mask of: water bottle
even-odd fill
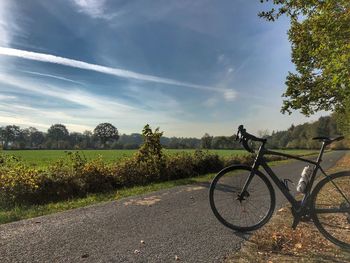
[[[312,172],[313,169],[309,166],[305,166],[303,170],[301,176],[301,177],[298,183],[297,187],[297,191],[301,193],[305,193],[307,185],[311,176]]]

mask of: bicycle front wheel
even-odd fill
[[[275,195],[273,187],[269,181],[261,172],[257,171],[249,185],[245,193],[241,194],[244,185],[250,174],[252,169],[246,166],[230,166],[218,173],[211,184],[209,193],[210,205],[214,214],[219,221],[226,226],[234,230],[243,232],[255,230],[263,226],[272,216],[275,206]]]
[[[312,199],[314,224],[323,235],[330,241],[343,248],[350,249],[350,172],[340,172],[327,177],[317,184],[313,192],[313,197]]]

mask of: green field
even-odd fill
[[[68,152],[72,152],[73,151],[59,150],[7,150],[2,152],[9,155],[13,155],[18,157],[29,165],[37,167],[44,167],[58,159],[66,156]],[[97,158],[100,154],[104,160],[108,162],[112,162],[120,159],[124,157],[128,157],[133,155],[137,150],[82,150],[78,152],[80,152],[88,159],[92,159]],[[247,152],[243,150],[208,150],[212,153],[216,153],[220,156],[225,157],[235,155],[247,154]],[[287,152],[287,153],[300,155],[305,154],[315,153],[317,151],[311,150],[282,150],[282,152]],[[165,153],[169,154],[173,154],[183,152],[193,153],[196,150],[190,149],[183,150],[171,149],[166,149]]]

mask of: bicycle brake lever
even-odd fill
[[[236,136],[235,141],[238,141],[240,138],[239,134],[239,130],[238,129]]]

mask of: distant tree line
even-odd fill
[[[343,128],[339,127],[339,122],[337,114],[332,114],[331,116],[321,117],[317,121],[310,123],[306,123],[299,125],[291,125],[286,131],[272,131],[271,133],[267,130],[260,130],[256,136],[268,139],[267,140],[267,147],[275,149],[320,149],[320,142],[316,140],[312,140],[313,137],[321,136],[332,137],[338,136],[343,132],[344,134],[349,136]],[[234,140],[235,136],[227,137],[223,136],[213,137],[206,133],[201,139],[201,147],[208,149],[237,149],[242,148],[240,144]],[[332,144],[332,148],[341,149],[349,148],[349,140],[345,140]]]
[[[296,126],[292,125],[287,131],[279,131],[275,132],[273,131],[271,135],[265,136],[268,140],[269,147],[274,148],[281,148],[304,149],[318,149],[320,145],[319,141],[311,139],[314,137],[320,136],[333,137],[337,136],[341,134],[337,125],[337,121],[335,115],[330,115],[332,116],[320,117],[317,122],[310,123],[306,123]],[[333,148],[343,149],[349,147],[347,139],[339,142],[332,144]]]
[[[8,125],[4,127],[0,127],[0,144],[3,149],[96,149],[111,148],[117,140],[118,142],[119,136],[118,131],[116,127],[109,123],[102,123],[97,125],[93,132],[89,131],[84,131],[83,133],[75,132],[69,132],[65,125],[61,124],[53,124],[45,133],[33,127],[22,129],[18,126],[14,125]]]
[[[33,127],[22,129],[19,126],[11,125],[0,127],[0,143],[3,149],[138,149],[143,141],[142,135],[138,133],[126,134],[119,135],[117,128],[109,123],[100,123],[93,131],[75,132],[69,132],[67,128],[62,124],[54,124],[45,133]],[[278,149],[290,148],[297,149],[315,149],[319,148],[319,142],[312,140],[312,137],[321,136],[334,136],[339,134],[337,126],[336,117],[332,116],[322,117],[317,121],[312,123],[306,123],[299,125],[292,125],[287,131],[274,131],[270,134],[267,130],[258,132],[257,136],[268,138],[268,147]],[[173,149],[240,149],[241,147],[239,143],[234,140],[235,136],[212,136],[207,133],[201,138],[161,137],[160,140],[163,147]],[[336,148],[347,148],[346,141],[337,143]]]

